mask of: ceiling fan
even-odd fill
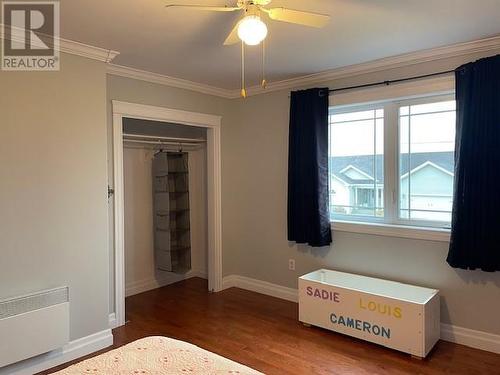
[[[165,6],[168,8],[185,8],[204,11],[229,12],[241,11],[245,14],[236,24],[231,31],[224,42],[224,45],[230,45],[235,44],[241,41],[242,67],[242,83],[241,96],[246,97],[244,66],[245,45],[254,46],[262,43],[262,80],[261,84],[264,89],[266,84],[264,64],[265,62],[265,41],[268,31],[266,23],[262,19],[263,15],[274,21],[280,21],[312,27],[320,28],[325,26],[330,21],[330,16],[321,14],[290,9],[281,7],[271,8],[265,7],[270,4],[272,0],[238,0],[236,6],[232,7],[228,6],[210,6],[200,5],[170,4]]]

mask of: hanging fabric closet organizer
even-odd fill
[[[154,242],[156,266],[159,270],[178,273],[187,273],[191,268],[191,250],[189,192],[188,154],[184,152],[168,152],[161,150],[153,157],[152,171],[153,179]]]

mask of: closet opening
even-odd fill
[[[208,279],[208,290],[216,292],[222,290],[221,211],[220,170],[220,117],[156,107],[113,101],[114,205],[114,295],[115,327],[125,324],[125,297],[161,287],[187,278],[198,277]]]
[[[164,286],[190,277],[200,277],[206,279],[208,275],[207,262],[208,249],[207,178],[207,132],[205,128],[139,119],[123,118],[124,225],[125,291],[126,297]]]

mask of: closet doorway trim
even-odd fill
[[[180,124],[190,126],[202,127],[207,129],[207,174],[208,184],[207,188],[208,206],[208,284],[209,290],[217,292],[222,290],[222,243],[221,192],[221,117],[213,115],[177,110],[161,107],[124,102],[112,100],[113,118],[114,190],[114,269],[115,273],[114,278],[115,285],[114,292],[116,321],[115,326],[125,325],[125,286],[124,231],[124,187],[123,164],[123,118],[130,118]]]

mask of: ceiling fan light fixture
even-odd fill
[[[266,37],[268,32],[266,24],[261,20],[259,16],[255,15],[248,15],[239,23],[238,30],[238,36],[245,44],[250,45],[257,45],[263,41]]]

